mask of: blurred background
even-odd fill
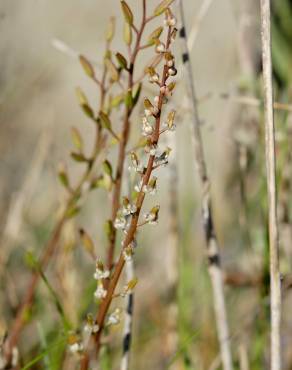
[[[79,86],[84,90],[93,106],[97,106],[98,90],[84,75],[77,56],[83,54],[96,63],[97,74],[104,54],[104,35],[110,15],[117,16],[117,30],[112,50],[124,52],[120,6],[118,0],[64,0],[60,2],[44,0],[2,0],[0,6],[0,172],[0,218],[1,248],[0,336],[8,330],[26,288],[31,271],[24,258],[29,250],[37,256],[50,234],[66,195],[56,175],[59,162],[66,162],[72,181],[81,173],[80,165],[70,160],[71,142],[70,127],[77,126],[89,148],[92,143],[93,129],[77,103],[74,89]],[[191,58],[198,100],[204,146],[211,183],[216,230],[222,255],[233,355],[238,369],[267,369],[269,361],[269,351],[266,205],[260,48],[259,1],[249,0],[194,1],[184,0],[187,32],[192,32]],[[176,167],[178,181],[174,183],[168,168],[161,170],[157,200],[161,205],[160,221],[157,227],[146,226],[139,235],[139,249],[136,254],[135,269],[139,282],[135,291],[134,327],[131,369],[220,369],[218,351],[200,210],[200,185],[193,158],[189,127],[191,119],[185,83],[187,77],[180,63],[181,46],[178,41],[175,52],[178,66],[178,91],[174,96],[172,104],[178,111],[176,139],[172,136],[173,155],[171,165]],[[276,110],[279,205],[282,269],[285,284],[283,334],[284,369],[292,369],[291,335],[292,323],[289,315],[291,258],[290,184],[291,178],[291,108],[292,2],[288,0],[272,1],[273,55],[276,101],[283,103],[283,109]],[[96,306],[91,300],[95,288],[92,276],[95,266],[80,246],[78,229],[83,226],[96,242],[98,255],[105,256],[103,224],[110,214],[107,193],[98,190],[87,197],[81,213],[67,223],[63,229],[59,256],[49,267],[47,275],[58,293],[66,314],[75,328],[80,328],[88,311],[95,312]],[[54,343],[61,329],[59,317],[45,284],[39,282],[37,298],[19,345],[23,365]],[[64,356],[65,345],[53,350],[30,369],[74,369],[75,363],[70,356]],[[118,369],[121,351],[122,323],[113,333],[113,341],[108,351],[103,351],[104,369]],[[177,300],[172,298],[170,289],[174,267],[179,272]],[[140,128],[140,105],[133,119],[133,138]],[[172,191],[177,191],[177,214],[170,213]],[[140,16],[139,2],[128,0],[136,17]],[[155,91],[146,82],[142,95],[152,97]],[[147,50],[138,67],[142,69],[151,52]],[[155,7],[156,1],[148,0],[149,8]],[[177,330],[176,348],[171,344]],[[173,216],[178,227],[173,231]],[[245,360],[250,367],[242,367]],[[150,25],[149,34],[155,27]]]

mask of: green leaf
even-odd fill
[[[107,160],[105,160],[102,165],[104,172],[112,178],[112,171],[113,173],[111,163]]]
[[[95,247],[93,242],[89,235],[88,235],[84,229],[80,229],[79,231],[81,240],[84,247],[87,252],[88,252],[92,255],[94,255],[94,253]]]
[[[111,220],[107,220],[104,225],[104,229],[107,237],[109,241],[110,240],[111,240],[114,234],[115,230],[113,224]]]
[[[110,119],[106,113],[102,111],[101,110],[99,114],[101,121],[101,123],[102,127],[107,128],[105,129],[111,130],[111,123]]]
[[[123,102],[124,98],[124,94],[120,94],[116,96],[111,98],[110,100],[110,104],[111,108],[113,108],[117,107]]]
[[[106,32],[106,40],[107,42],[111,42],[114,36],[115,30],[115,17],[110,17],[108,25]]]
[[[142,87],[142,83],[139,83],[139,84],[134,94],[133,99],[133,105],[134,107],[137,103],[139,99],[141,93]]]
[[[114,64],[111,60],[107,58],[105,61],[105,64],[112,80],[113,81],[115,82],[119,80],[119,74],[118,70]]]
[[[71,152],[71,154],[70,154],[73,160],[75,160],[77,162],[88,162],[88,159],[81,153]]]
[[[90,62],[82,55],[80,55],[79,58],[81,64],[86,74],[91,78],[95,78],[95,73],[93,68]]]
[[[64,187],[67,188],[69,187],[69,180],[66,168],[62,163],[59,166],[58,172],[58,176],[59,180]]]
[[[154,15],[157,16],[161,15],[172,3],[175,0],[164,0],[155,8],[154,13]]]
[[[157,40],[158,40],[161,35],[162,31],[163,33],[163,28],[164,27],[160,26],[151,33],[148,39],[148,45],[151,46],[149,45],[154,45],[156,41]]]
[[[122,69],[127,69],[127,62],[126,58],[120,53],[118,51],[116,54],[116,58],[119,64]]]
[[[124,25],[123,36],[124,40],[126,44],[126,45],[130,46],[132,42],[132,30],[130,26],[126,21]]]
[[[30,269],[35,270],[39,270],[39,264],[36,257],[35,256],[32,251],[27,251],[25,254],[25,262]]]
[[[79,103],[81,105],[88,105],[88,100],[86,96],[83,92],[81,88],[79,87],[77,87],[75,91],[76,91],[76,95]]]
[[[125,1],[121,1],[121,5],[122,9],[125,19],[126,22],[130,25],[134,24],[133,23],[133,19],[134,20],[133,14],[130,8],[126,2]]]
[[[131,108],[133,107],[133,100],[132,91],[130,90],[128,90],[127,94],[125,96],[125,102],[124,100],[126,107]]]
[[[72,140],[74,145],[78,150],[82,151],[83,147],[83,141],[80,133],[78,129],[74,127],[71,128],[71,132]]]
[[[81,105],[81,107],[83,111],[86,115],[87,116],[92,119],[94,120],[94,113],[92,109],[89,105],[85,104]]]

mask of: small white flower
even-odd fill
[[[143,190],[144,193],[147,193],[151,195],[155,195],[157,190],[157,179],[158,178],[154,177],[149,181],[148,185],[144,185],[142,190]]]
[[[152,116],[152,110],[149,109],[145,109],[144,112],[146,117]]]
[[[126,218],[122,215],[118,215],[120,216],[117,216],[114,222],[114,227],[117,229],[125,229],[126,225]]]
[[[130,202],[128,205],[124,205],[122,209],[122,212],[124,216],[128,216],[128,215],[136,213],[137,209],[136,205],[135,204],[131,205]]]
[[[158,223],[158,217],[160,206],[158,205],[154,207],[153,207],[149,213],[144,214],[145,221],[150,224],[155,225]]]
[[[155,83],[159,81],[159,75],[157,73],[153,73],[155,74],[149,76],[149,82],[151,83]]]
[[[70,345],[69,344],[69,349],[71,353],[77,353],[82,352],[84,348],[82,343],[80,342],[76,342],[74,343]]]
[[[99,280],[108,278],[110,274],[110,272],[109,270],[105,270],[102,261],[98,259],[96,262],[96,270],[94,274],[94,279]]]
[[[101,281],[98,281],[97,289],[96,290],[94,294],[95,298],[100,299],[106,298],[105,297],[107,293],[108,292],[104,289],[103,284]]]
[[[90,333],[97,333],[99,330],[99,326],[96,324],[92,325],[88,323],[84,326],[84,331]]]
[[[151,124],[149,122],[146,117],[143,117],[143,119],[142,132],[143,136],[148,136],[152,134],[153,132],[153,128]]]
[[[159,53],[163,53],[165,51],[165,47],[163,43],[158,43],[155,49],[156,52]]]
[[[120,320],[121,309],[120,308],[116,308],[114,312],[109,316],[107,323],[107,325],[115,325],[119,324]]]

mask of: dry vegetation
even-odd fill
[[[0,370],[114,369],[227,370],[292,369],[290,302],[292,281],[291,266],[292,251],[291,198],[292,152],[291,90],[292,30],[291,24],[292,6],[290,0],[222,1],[221,6],[211,0],[198,2],[165,0],[111,1],[103,7],[99,2],[64,1],[60,6],[30,0],[31,6],[5,0],[0,8],[2,68],[0,105],[1,125],[1,165],[0,334]],[[96,36],[104,42],[95,44]],[[12,21],[17,25],[10,31]]]

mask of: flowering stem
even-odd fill
[[[109,281],[107,289],[107,293],[99,308],[97,315],[96,322],[99,328],[98,332],[91,335],[95,342],[95,356],[98,357],[101,343],[101,336],[104,326],[105,319],[114,295],[115,290],[124,267],[125,263],[123,252],[130,244],[134,240],[139,220],[139,216],[144,202],[145,194],[142,190],[144,186],[147,186],[154,168],[155,155],[150,154],[148,160],[146,170],[143,176],[141,190],[138,194],[136,202],[136,211],[132,216],[129,228],[127,231],[126,237],[124,241],[122,250],[120,253],[119,258],[114,268],[113,273]],[[161,112],[165,90],[160,90],[157,108],[158,108],[158,112],[155,117],[155,128],[151,140],[151,144],[156,146],[159,140],[160,123],[161,117]],[[88,367],[92,348],[87,348],[81,361],[81,370],[86,370]],[[168,67],[166,61],[163,68],[162,81],[162,86],[165,86],[168,75]],[[166,46],[166,51],[168,51],[171,43],[171,35],[172,27],[169,27],[168,30]],[[88,344],[91,346],[92,342]]]
[[[111,220],[113,223],[116,218],[118,210],[120,205],[121,187],[123,175],[125,158],[126,158],[126,147],[128,142],[130,127],[130,118],[133,110],[133,106],[127,106],[125,113],[121,138],[119,146],[118,156],[118,160],[113,191],[112,198],[112,205]],[[130,65],[128,71],[128,79],[127,92],[132,94],[132,90],[134,85],[134,69],[135,63],[138,53],[140,49],[141,38],[145,27],[147,22],[146,19],[146,0],[143,0],[143,9],[142,20],[140,28],[137,33],[136,42],[134,47],[133,52],[129,51],[130,57]],[[109,241],[107,259],[107,265],[109,270],[111,270],[113,266],[114,254],[116,239],[116,230],[114,230]]]

